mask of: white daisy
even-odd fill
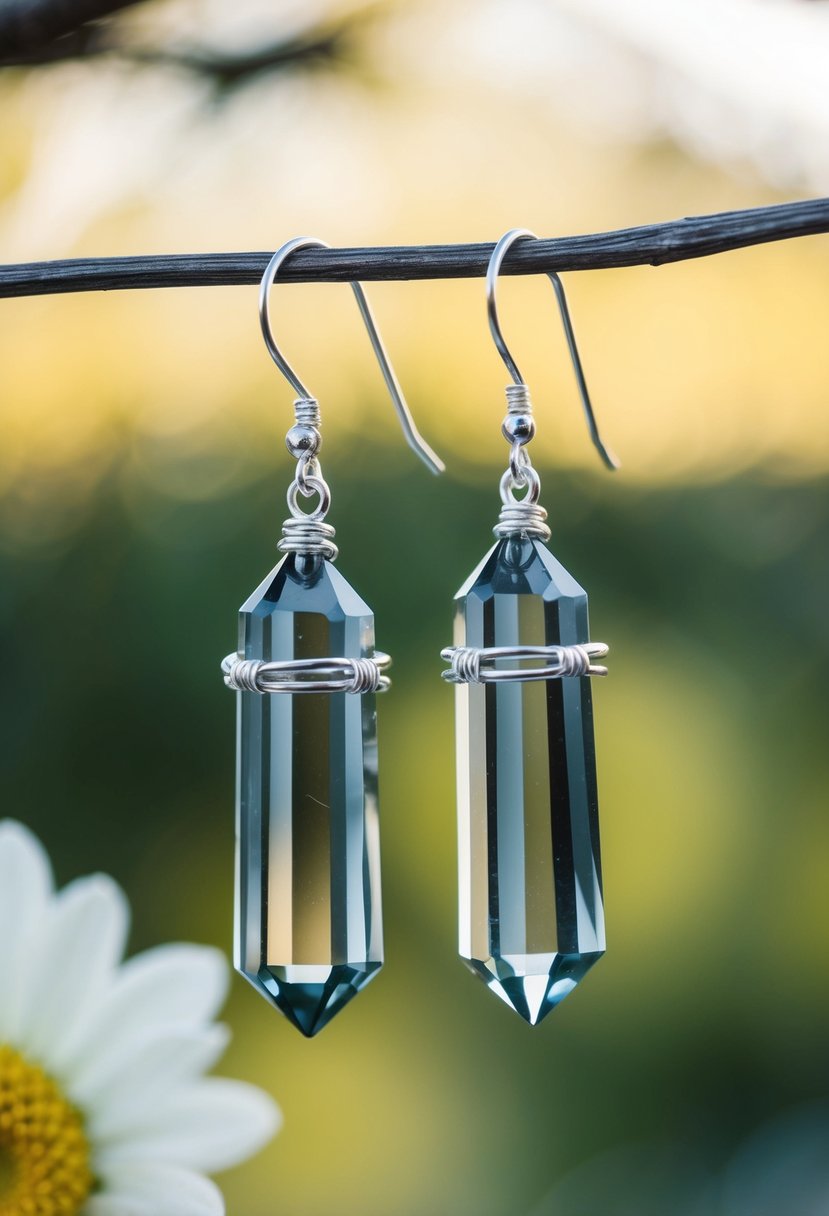
[[[55,892],[49,860],[37,839],[18,822],[0,821],[0,1216],[221,1216],[225,1209],[220,1191],[201,1171],[218,1171],[246,1159],[272,1136],[281,1122],[278,1108],[264,1092],[240,1081],[204,1076],[222,1053],[229,1038],[227,1028],[212,1021],[226,994],[229,968],[219,950],[188,944],[163,945],[122,962],[130,910],[121,888],[105,874],[82,878]]]

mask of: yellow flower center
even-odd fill
[[[38,1067],[28,1062],[10,1046],[0,1045],[0,1216],[72,1216],[80,1210],[95,1182],[90,1167],[90,1155],[81,1117],[54,1082]]]

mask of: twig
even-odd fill
[[[597,234],[520,242],[508,255],[503,269],[507,275],[662,264],[705,256],[767,242],[829,232],[829,197],[749,210],[716,214]],[[251,252],[77,259],[0,266],[0,298],[100,290],[197,286],[226,286],[258,283],[264,271],[271,252]],[[280,272],[281,280],[297,282],[332,282],[460,278],[484,276],[493,245],[489,243],[459,245],[298,250]]]

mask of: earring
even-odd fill
[[[269,313],[269,294],[282,263],[298,248],[329,247],[314,238],[295,238],[275,252],[261,282],[259,302],[262,331],[270,356],[297,393],[294,422],[285,439],[297,467],[287,495],[289,513],[278,548],[285,556],[240,608],[238,652],[222,661],[225,684],[237,692],[237,804],[235,968],[306,1036],[314,1036],[378,972],[383,961],[378,815],[375,693],[387,690],[389,657],[374,650],[374,618],[370,609],[332,564],[337,556],[333,527],[325,519],[332,498],[320,466],[320,407],[275,345]],[[435,473],[444,466],[419,435],[387,357],[361,285],[351,284],[408,443]],[[319,500],[307,514],[299,505],[299,497]]]
[[[456,686],[457,775],[459,840],[459,952],[472,971],[531,1025],[538,1024],[576,985],[605,949],[590,676],[606,675],[606,668],[593,662],[608,653],[605,644],[589,642],[586,593],[545,547],[551,533],[539,502],[540,480],[526,449],[536,430],[527,386],[502,337],[496,306],[496,282],[503,258],[516,240],[536,234],[515,228],[498,241],[487,269],[488,318],[494,341],[512,377],[502,432],[510,445],[510,464],[500,483],[502,503],[495,544],[456,595],[455,644],[441,653],[452,664],[442,677]],[[591,436],[607,467],[618,465],[598,434],[561,282],[551,274]]]

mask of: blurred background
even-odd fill
[[[226,1013],[235,1037],[223,1070],[263,1084],[284,1107],[285,1129],[260,1157],[221,1178],[230,1214],[528,1216],[805,1216],[829,1210],[829,837],[826,673],[829,654],[829,237],[814,237],[676,265],[567,275],[571,309],[600,422],[624,468],[607,475],[589,445],[549,283],[539,278],[502,283],[502,324],[533,390],[540,429],[534,447],[557,555],[591,593],[592,633],[612,644],[611,677],[595,690],[608,934],[608,955],[552,1017],[530,1030],[457,961],[452,691],[440,682],[438,650],[451,639],[451,597],[490,543],[506,449],[499,433],[505,373],[488,336],[482,281],[373,284],[369,295],[417,421],[449,466],[445,478],[431,479],[404,446],[349,291],[336,285],[278,287],[273,310],[285,348],[322,403],[341,569],[377,612],[379,646],[395,655],[394,689],[379,707],[387,968],[317,1040],[306,1042],[239,979]],[[302,232],[342,245],[493,240],[512,225],[563,236],[829,192],[829,4],[810,0],[427,0],[373,5],[157,0],[124,7],[103,24],[41,34],[9,51],[0,78],[0,256],[7,262],[67,256],[273,248]],[[234,708],[217,666],[235,641],[235,610],[273,564],[292,464],[283,443],[292,398],[260,341],[254,287],[79,295],[0,302],[0,628],[2,632],[2,808],[40,833],[63,881],[98,868],[117,875],[134,903],[133,948],[180,937],[231,946]]]

